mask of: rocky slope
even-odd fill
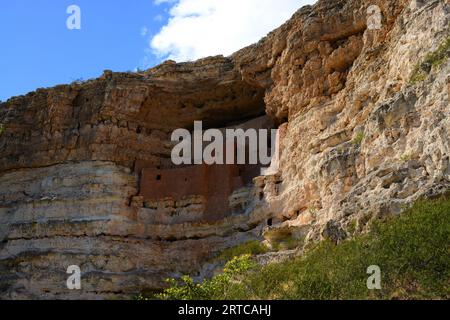
[[[450,189],[450,78],[449,47],[441,45],[450,38],[450,2],[442,0],[321,0],[316,5],[302,8],[289,21],[256,44],[241,50],[229,57],[212,57],[194,62],[177,64],[169,61],[155,68],[136,74],[106,72],[99,79],[35,91],[25,96],[13,98],[0,105],[0,291],[1,298],[93,298],[129,297],[144,289],[157,289],[163,286],[163,279],[208,268],[207,262],[222,250],[252,239],[265,237],[269,242],[292,236],[310,242],[327,237],[339,242],[350,235],[350,226],[362,232],[369,221],[383,215],[396,212],[419,197],[439,195]],[[195,219],[152,219],[139,196],[139,175],[135,170],[136,163],[142,161],[155,166],[165,166],[170,160],[170,133],[177,128],[192,128],[194,120],[203,120],[208,127],[220,127],[258,117],[267,113],[284,131],[279,175],[256,178],[247,193],[245,212],[213,223]],[[70,291],[66,287],[68,265],[80,265],[82,272],[82,291]],[[377,5],[381,12],[380,29],[370,28],[368,7]]]

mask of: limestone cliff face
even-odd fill
[[[394,213],[421,196],[435,196],[450,189],[450,68],[448,47],[439,63],[420,64],[450,36],[450,2],[443,0],[321,0],[315,6],[302,8],[288,22],[259,42],[228,57],[214,57],[188,63],[176,64],[170,61],[145,72],[134,74],[106,72],[99,79],[37,91],[0,104],[0,251],[0,298],[92,298],[129,297],[143,289],[161,289],[164,278],[207,270],[209,260],[224,249],[252,239],[265,238],[270,242],[290,235],[313,242],[325,237],[340,241],[355,231],[363,231],[370,220],[389,213]],[[161,199],[150,205],[139,194],[139,164],[158,167],[170,166],[171,132],[178,128],[191,129],[195,120],[203,120],[207,127],[223,127],[261,116],[267,113],[283,131],[280,171],[277,175],[255,178],[252,186],[236,191],[232,198],[242,207],[241,211],[218,221],[205,221],[198,212],[203,200],[192,196],[183,202]],[[79,265],[83,271],[81,291],[70,291],[66,287],[68,265]],[[378,5],[382,16],[380,28],[368,28],[368,7]],[[423,73],[419,80],[411,81],[418,69]]]

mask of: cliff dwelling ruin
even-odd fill
[[[221,220],[230,215],[244,213],[249,191],[255,177],[260,176],[263,169],[262,164],[221,164],[175,165],[166,160],[165,165],[155,166],[144,161],[136,161],[135,171],[139,178],[139,192],[144,208],[151,210],[153,216],[158,217],[168,215],[174,220],[212,222]],[[250,129],[271,129],[275,126],[273,122],[268,116],[262,116],[239,124],[220,129],[222,131],[232,128],[245,130]],[[267,142],[269,152],[272,144],[269,138]],[[248,149],[246,157],[248,158]]]

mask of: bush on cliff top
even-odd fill
[[[450,199],[420,201],[399,216],[374,223],[369,233],[336,245],[326,241],[319,244],[304,256],[293,260],[261,267],[251,262],[250,255],[235,257],[227,266],[224,273],[200,284],[195,284],[190,277],[184,277],[182,281],[171,280],[171,287],[156,298],[162,299],[224,299],[228,300],[241,299],[446,299],[450,298]],[[372,265],[380,266],[382,273],[382,290],[367,290],[367,268]]]

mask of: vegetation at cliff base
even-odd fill
[[[259,266],[255,264],[249,254],[234,257],[225,268],[224,273],[197,285],[190,277],[185,277],[181,280],[169,280],[171,287],[155,298],[162,299],[223,299],[227,300],[244,299],[429,299],[450,299],[450,199],[445,199],[420,201],[397,217],[385,218],[373,223],[369,233],[343,242],[339,246],[325,240],[307,252],[304,256],[281,263]],[[367,268],[372,265],[379,266],[381,270],[381,290],[368,290],[367,285]]]
[[[215,260],[222,261],[229,261],[236,257],[244,255],[257,255],[266,253],[270,250],[259,241],[255,240],[251,241],[241,244],[241,245],[224,250]]]

